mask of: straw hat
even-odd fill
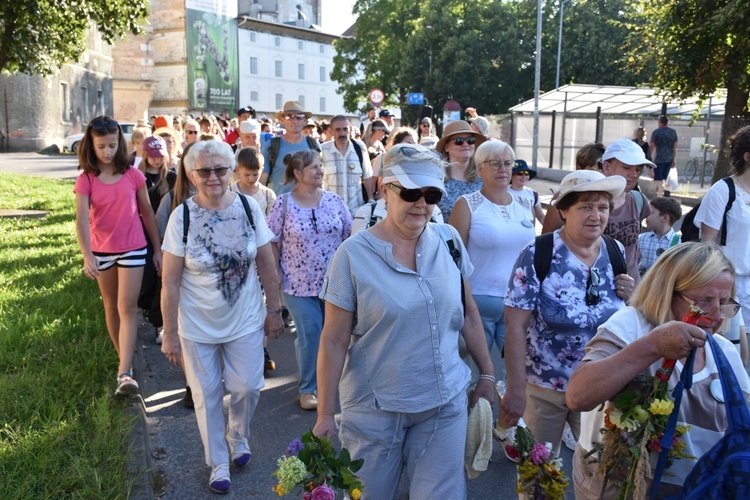
[[[470,134],[476,137],[475,147],[477,147],[487,140],[487,137],[475,131],[471,128],[470,124],[463,120],[460,120],[449,123],[445,128],[443,137],[438,142],[435,149],[443,155],[446,143],[454,136],[460,134]]]
[[[276,118],[279,120],[284,119],[285,115],[292,114],[304,114],[306,119],[311,117],[313,115],[309,112],[304,110],[302,105],[296,101],[287,101],[284,105],[283,109],[275,114]]]
[[[571,173],[564,177],[560,185],[559,195],[558,199],[552,202],[553,205],[557,204],[566,196],[571,193],[578,192],[607,192],[614,198],[622,194],[625,189],[627,183],[624,177],[617,175],[606,177],[601,173],[597,171],[587,170],[579,170]]]

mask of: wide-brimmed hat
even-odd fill
[[[567,175],[563,179],[560,185],[559,196],[557,200],[551,202],[552,205],[559,203],[564,197],[571,193],[578,192],[604,192],[609,193],[614,199],[625,191],[627,182],[625,178],[619,175],[605,176],[601,173],[597,171],[587,170],[578,170]]]
[[[309,112],[304,110],[302,105],[296,101],[287,101],[284,105],[282,110],[277,112],[275,115],[277,119],[281,120],[285,115],[290,114],[304,114],[306,119],[311,117],[313,115]]]
[[[416,155],[431,154],[430,158],[425,161],[406,161],[400,162],[396,159],[390,160],[388,165],[383,164],[382,177],[382,182],[386,184],[397,181],[404,187],[408,189],[418,189],[432,187],[440,189],[443,193],[447,194],[444,182],[445,173],[436,154],[426,147],[412,144],[397,144],[390,149],[395,150],[404,156],[412,158]],[[394,158],[395,154],[389,153],[388,158]]]
[[[159,136],[166,134],[170,135],[173,139],[175,145],[182,145],[182,140],[178,133],[174,129],[170,127],[160,127],[153,131],[152,135]]]
[[[527,162],[521,159],[516,159],[512,172],[512,176],[523,172],[528,172],[529,176],[529,180],[534,179],[537,175],[536,171],[528,167]]]
[[[460,134],[470,134],[476,137],[475,147],[477,147],[487,140],[486,136],[473,130],[468,122],[461,120],[457,120],[445,126],[443,137],[438,142],[435,149],[442,154],[446,144],[453,136]]]
[[[642,148],[631,139],[619,139],[610,144],[606,149],[602,157],[602,161],[606,161],[614,158],[627,165],[643,165],[655,168],[655,164],[647,159]]]
[[[145,154],[150,157],[169,157],[169,154],[167,150],[167,145],[164,139],[160,136],[156,135],[152,135],[144,139],[143,145],[143,149]]]

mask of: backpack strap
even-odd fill
[[[727,203],[724,212],[722,221],[720,241],[720,246],[726,246],[727,234],[727,214],[731,209],[734,201],[736,197],[736,188],[733,179],[730,177],[726,177],[722,179],[727,185],[729,193]]]
[[[535,238],[534,269],[540,284],[544,281],[549,272],[552,260],[553,251],[554,233],[545,233]],[[610,263],[613,269],[613,275],[627,274],[627,266],[624,258],[615,240],[611,237],[606,235],[602,235],[605,243]]]
[[[243,193],[237,192],[238,196],[239,196],[246,214],[252,228],[255,232],[255,226],[254,221],[248,201],[246,197]]]
[[[376,207],[377,201],[374,200],[369,203],[371,208],[370,220],[367,226],[368,228],[373,226],[373,225],[377,223],[377,218],[374,211]]]
[[[361,166],[362,164],[363,166],[363,153],[361,148],[357,142],[356,140],[351,140],[352,145],[355,152],[359,160]]]
[[[188,232],[190,224],[189,209],[187,203],[187,199],[182,203],[183,211],[183,244],[186,245],[188,238]],[[255,226],[254,221],[248,201],[243,193],[238,192],[237,194],[240,198],[247,217],[253,230],[255,231]]]
[[[315,138],[308,136],[306,136],[306,138],[309,149],[312,149],[316,151],[320,154],[322,152],[321,147],[317,140]]]
[[[465,291],[463,276],[461,272],[460,262],[461,260],[461,251],[455,246],[452,233],[446,224],[437,224],[438,229],[442,240],[446,243],[450,254],[460,273],[462,306],[464,318],[466,314]]]
[[[533,192],[534,200],[534,204],[532,208],[532,212],[535,206],[536,207],[539,202],[539,196],[538,192],[534,191],[531,192]]]
[[[642,221],[644,217],[645,201],[645,196],[642,192],[633,190],[635,191],[631,191],[632,194],[636,203],[637,208],[640,215],[639,221]]]
[[[268,149],[267,150],[268,158],[270,166],[269,175],[270,176],[272,172],[274,167],[280,150],[281,142],[281,137],[272,137],[270,140]]]

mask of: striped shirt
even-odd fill
[[[693,376],[693,387],[685,391],[679,411],[678,425],[689,424],[692,428],[680,438],[686,443],[685,454],[700,457],[707,452],[722,438],[727,427],[726,410],[724,404],[716,401],[711,395],[709,387],[711,382],[719,377],[709,344],[705,346],[706,363],[704,368]],[[633,307],[627,307],[614,314],[609,320],[599,327],[597,335],[588,343],[583,361],[591,361],[603,359],[615,354],[639,338],[646,336],[654,327],[646,322],[645,318]],[[585,450],[591,450],[594,442],[601,442],[600,429],[604,428],[603,413],[597,409],[581,414],[581,433],[579,443]],[[746,398],[750,392],[750,382],[734,345],[716,333],[714,337],[727,358]],[[666,471],[662,481],[681,486],[697,460],[687,459],[673,459],[673,464]],[[678,361],[668,383],[670,395],[681,376],[683,365]],[[648,367],[647,374],[653,376],[661,364],[661,360]],[[658,453],[652,452],[651,463],[654,469]]]
[[[341,245],[332,260],[319,298],[355,314],[356,319],[340,385],[340,397],[342,409],[351,404],[370,404],[385,411],[415,413],[438,407],[447,403],[467,387],[470,380],[470,370],[458,355],[458,336],[464,320],[461,299],[460,274],[435,224],[428,224],[419,239],[416,249],[416,272],[394,261],[392,245],[375,237],[368,231],[358,232]],[[461,266],[463,277],[468,278],[474,270],[466,251],[455,229],[449,226],[453,235],[454,245],[461,251]]]

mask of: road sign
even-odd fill
[[[424,104],[424,94],[422,93],[408,93],[407,96],[407,104],[410,105],[420,105]]]
[[[369,99],[371,103],[377,106],[381,105],[384,101],[385,97],[384,93],[380,88],[375,88],[370,91],[369,95]]]

